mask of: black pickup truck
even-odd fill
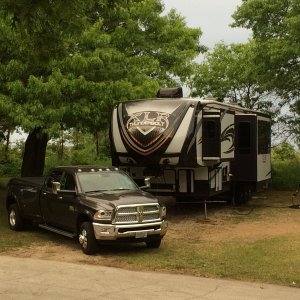
[[[89,254],[95,253],[99,241],[108,241],[117,240],[143,242],[150,248],[158,248],[167,230],[166,213],[166,208],[158,203],[158,200],[148,193],[140,189],[126,173],[116,168],[102,168],[91,166],[69,166],[52,169],[48,177],[17,178],[9,180],[6,204],[9,225],[11,229],[16,231],[21,230],[29,223],[36,223],[43,228],[73,238],[77,237],[84,253]]]

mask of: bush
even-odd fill
[[[59,158],[56,149],[50,146],[47,149],[44,172],[45,175],[48,174],[49,170],[55,166],[64,165],[88,165],[107,166],[111,166],[111,159],[103,154],[100,158],[96,158],[94,146],[92,143],[88,144],[88,143],[78,148],[72,147],[66,147],[64,150],[63,158]]]
[[[297,189],[300,183],[300,160],[299,156],[295,156],[295,159],[291,160],[285,160],[273,159],[272,166],[272,187],[275,189],[280,189],[293,190]]]
[[[10,177],[0,177],[0,190],[2,190],[6,189],[6,187],[8,183],[8,182],[10,179]]]
[[[287,142],[283,142],[277,147],[273,150],[273,155],[274,159],[281,160],[292,160],[296,158],[296,152],[293,146]]]

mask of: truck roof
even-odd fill
[[[53,168],[52,170],[59,170],[66,171],[70,173],[89,172],[114,171],[119,171],[119,169],[114,167],[107,167],[92,165],[77,165],[73,166],[58,166]]]

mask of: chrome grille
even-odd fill
[[[144,212],[157,212],[158,208],[157,206],[152,205],[150,206],[144,206]]]
[[[115,222],[118,223],[136,222],[137,220],[137,216],[135,215],[120,215],[116,216]]]
[[[149,204],[146,204],[142,205],[124,205],[118,206],[116,210],[116,213],[113,224],[130,224],[128,223],[134,224],[151,222],[160,221],[160,208],[158,204],[157,205]]]
[[[154,214],[144,215],[144,216],[143,220],[146,221],[153,221],[159,219],[160,217],[158,213]]]
[[[136,207],[120,207],[118,210],[118,212],[119,214],[124,213],[136,213]]]

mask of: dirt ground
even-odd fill
[[[168,218],[169,226],[167,234],[162,242],[162,248],[164,244],[177,239],[181,241],[201,240],[217,242],[240,239],[253,241],[267,237],[274,237],[287,234],[296,234],[300,232],[300,209],[292,209],[288,207],[294,203],[300,204],[300,195],[293,199],[292,192],[285,192],[271,191],[267,193],[255,196],[246,207],[234,208],[225,203],[212,204],[208,204],[207,219],[205,217],[203,204],[175,205],[168,200]],[[117,263],[112,256],[108,261],[107,256],[102,253],[107,254],[111,251],[119,251],[115,248],[109,249],[95,256],[87,256],[82,253],[78,245],[75,241],[46,232],[50,237],[50,241],[42,245],[33,245],[27,248],[22,248],[9,253],[9,255],[20,257],[28,257],[69,262],[101,264],[103,262],[107,265],[122,267],[119,260]],[[139,246],[135,245],[128,245],[125,247],[144,247],[144,245]]]

